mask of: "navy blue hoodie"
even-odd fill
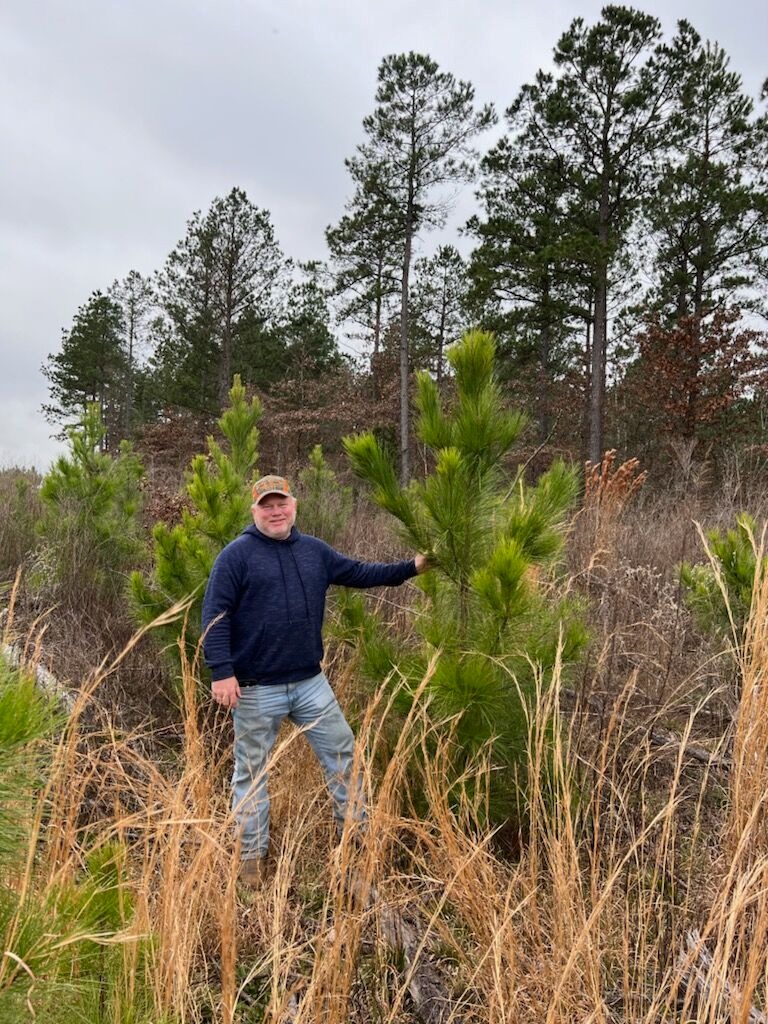
[[[268,538],[252,525],[219,553],[211,572],[203,602],[204,655],[214,681],[235,676],[242,685],[296,682],[318,674],[323,653],[322,634],[326,592],[331,583],[358,588],[400,584],[417,574],[413,559],[395,563],[364,563],[343,556],[321,540],[301,533],[294,527],[286,540]]]

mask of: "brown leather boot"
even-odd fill
[[[259,888],[268,880],[267,857],[258,857],[240,861],[239,880],[242,885],[255,889]]]

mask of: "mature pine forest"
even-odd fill
[[[595,25],[576,19],[553,47],[554,71],[541,71],[499,110],[477,101],[472,84],[457,79],[424,53],[387,56],[378,69],[378,87],[355,150],[346,161],[349,199],[343,211],[329,210],[325,260],[302,264],[281,249],[269,212],[237,186],[191,217],[166,262],[148,275],[134,270],[84,300],[44,367],[52,395],[45,412],[54,424],[71,423],[93,400],[100,404],[109,451],[123,439],[152,438],[174,418],[213,420],[223,409],[234,374],[264,399],[275,418],[275,469],[291,469],[319,439],[336,452],[342,435],[370,422],[398,447],[401,481],[406,482],[418,452],[410,423],[414,373],[425,368],[449,390],[445,350],[471,326],[496,332],[501,373],[511,402],[531,415],[529,442],[597,462],[608,447],[659,465],[707,458],[725,437],[730,445],[762,444],[768,235],[768,122],[759,98],[749,96],[723,48],[682,21],[673,37],[664,37],[657,20],[634,9],[610,6]],[[474,189],[475,211],[466,224],[456,223],[454,203],[460,187]]]
[[[283,250],[269,211],[237,184],[190,217],[164,263],[150,272],[114,267],[115,282],[85,297],[43,366],[51,394],[44,412],[66,449],[46,472],[0,469],[0,1022],[123,1024],[508,1024],[717,1024],[768,1020],[768,882],[766,730],[768,447],[765,424],[768,204],[768,93],[751,98],[722,48],[682,21],[671,36],[640,10],[609,5],[595,24],[576,18],[555,43],[551,61],[513,96],[487,101],[424,53],[385,56],[356,147],[346,158],[347,204],[329,212],[322,259],[301,263]],[[232,722],[210,699],[210,677],[200,654],[201,595],[217,553],[249,522],[252,480],[271,471],[290,475],[299,499],[298,527],[356,558],[385,561],[424,551],[431,569],[399,590],[331,591],[325,625],[326,670],[356,734],[356,766],[365,781],[367,828],[349,820],[337,837],[320,771],[300,730],[284,727],[270,764],[274,874],[254,891],[240,887],[229,800]],[[459,223],[458,190],[474,196],[474,213]]]

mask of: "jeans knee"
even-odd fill
[[[318,719],[315,727],[317,740],[326,750],[350,755],[354,752],[355,740],[354,734],[338,704],[335,700]]]

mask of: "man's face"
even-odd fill
[[[288,538],[296,517],[296,502],[295,498],[279,494],[268,494],[259,502],[252,505],[252,513],[255,525],[263,533],[270,538],[283,540]]]

